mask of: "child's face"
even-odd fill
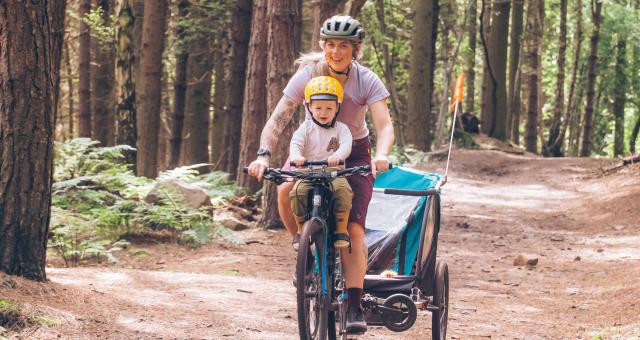
[[[336,101],[332,100],[316,100],[311,101],[309,108],[315,120],[323,124],[330,124],[333,120],[337,113],[338,106]]]

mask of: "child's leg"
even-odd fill
[[[332,183],[333,198],[334,204],[334,211],[336,226],[336,239],[335,246],[338,248],[347,247],[349,244],[349,239],[347,229],[353,194],[350,186],[345,178],[336,178]]]
[[[308,184],[301,181],[297,181],[294,186],[290,193],[290,197],[291,207],[293,212],[297,227],[297,235],[301,234],[302,229],[302,225],[306,222],[307,208],[307,195],[310,188]]]

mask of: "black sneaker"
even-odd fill
[[[292,246],[295,251],[298,251],[299,247],[300,239],[300,234],[296,234],[293,239],[292,242]]]
[[[346,332],[351,334],[356,333],[365,333],[367,330],[367,326],[364,320],[363,312],[362,308],[348,308],[346,315]]]

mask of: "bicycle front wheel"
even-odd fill
[[[303,227],[298,253],[296,270],[297,282],[297,305],[299,334],[301,340],[327,340],[329,317],[331,306],[331,290],[332,282],[327,279],[327,275],[325,259],[325,236],[322,221],[313,219],[306,222]]]

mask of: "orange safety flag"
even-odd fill
[[[462,103],[464,88],[464,73],[462,73],[458,78],[455,84],[453,97],[450,108],[450,110],[452,113],[455,107],[456,103]]]

